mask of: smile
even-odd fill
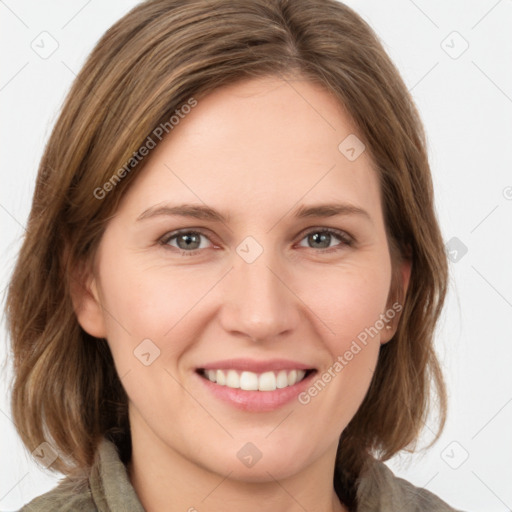
[[[302,381],[313,370],[293,369],[289,370],[269,371],[258,373],[247,371],[238,371],[234,369],[199,369],[198,373],[211,382],[221,386],[248,391],[260,391],[267,392],[292,386]]]

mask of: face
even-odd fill
[[[96,254],[87,296],[77,317],[86,331],[107,340],[128,398],[132,431],[141,438],[154,440],[162,449],[215,473],[253,481],[293,475],[327,454],[334,456],[340,434],[357,411],[369,387],[381,344],[387,342],[395,332],[397,311],[388,300],[392,267],[381,206],[378,177],[366,150],[359,155],[354,124],[333,97],[317,85],[298,79],[288,83],[274,77],[236,83],[198,99],[198,104],[153,151],[147,165],[124,196],[116,215],[110,220]],[[407,283],[408,275],[405,266],[401,271]]]

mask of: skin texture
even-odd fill
[[[198,104],[151,154],[149,163],[123,198],[116,214],[108,223],[85,287],[90,291],[76,300],[79,323],[90,334],[107,339],[120,377],[128,395],[134,457],[129,466],[130,478],[146,510],[261,511],[261,502],[272,511],[346,511],[331,486],[338,438],[359,407],[367,391],[381,346],[395,333],[396,322],[372,339],[307,406],[295,400],[271,412],[246,412],[214,398],[195,371],[198,366],[221,359],[239,357],[261,360],[284,358],[307,363],[322,375],[359,335],[390,308],[391,262],[379,194],[378,176],[366,151],[352,163],[337,149],[341,141],[357,131],[339,103],[321,87],[301,79],[251,79],[218,90],[198,100]],[[148,208],[166,203],[207,205],[229,216],[228,222],[162,215],[136,220]],[[303,205],[344,201],[367,211],[369,218],[357,214],[296,219],[293,211]],[[164,245],[162,237],[184,227],[204,232],[193,246],[195,256],[176,237]],[[160,349],[160,355],[146,367],[133,354],[143,339],[150,339]],[[342,230],[355,241],[347,246],[334,235],[324,245],[307,236],[328,227]],[[264,251],[250,264],[235,249],[250,235]],[[263,454],[253,467],[245,467],[236,454],[249,441]],[[411,270],[404,262],[400,270],[406,288]]]

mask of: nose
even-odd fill
[[[293,292],[293,287],[290,269],[286,269],[284,264],[278,264],[277,259],[273,258],[270,250],[265,250],[254,262],[248,263],[236,254],[233,267],[224,284],[223,302],[220,315],[222,327],[226,332],[260,342],[275,340],[278,336],[289,335],[297,328],[301,317],[300,309],[302,302]]]

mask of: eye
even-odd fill
[[[328,251],[320,251],[323,252],[332,252],[332,250],[338,250],[346,246],[353,246],[353,239],[343,231],[331,228],[317,228],[307,232],[302,239],[313,245],[311,248],[316,249],[332,249]],[[338,239],[341,243],[331,246],[330,244],[334,239]]]
[[[168,245],[182,251],[182,255],[193,255],[201,249],[207,248],[201,242],[201,237],[209,240],[207,236],[199,231],[189,230],[176,231],[165,236],[161,240],[162,245]],[[173,244],[174,240],[176,245]]]
[[[333,228],[315,228],[305,233],[301,240],[305,240],[312,245],[309,248],[321,250],[318,252],[330,252],[339,250],[347,246],[352,246],[354,241],[347,233]],[[207,241],[211,242],[208,236],[199,230],[184,229],[169,233],[160,239],[160,243],[165,246],[170,246],[180,251],[182,256],[191,256],[196,255],[201,249],[205,249],[210,246],[202,242],[202,238]],[[340,243],[333,245],[330,244],[337,239]],[[305,247],[301,243],[300,246]]]

